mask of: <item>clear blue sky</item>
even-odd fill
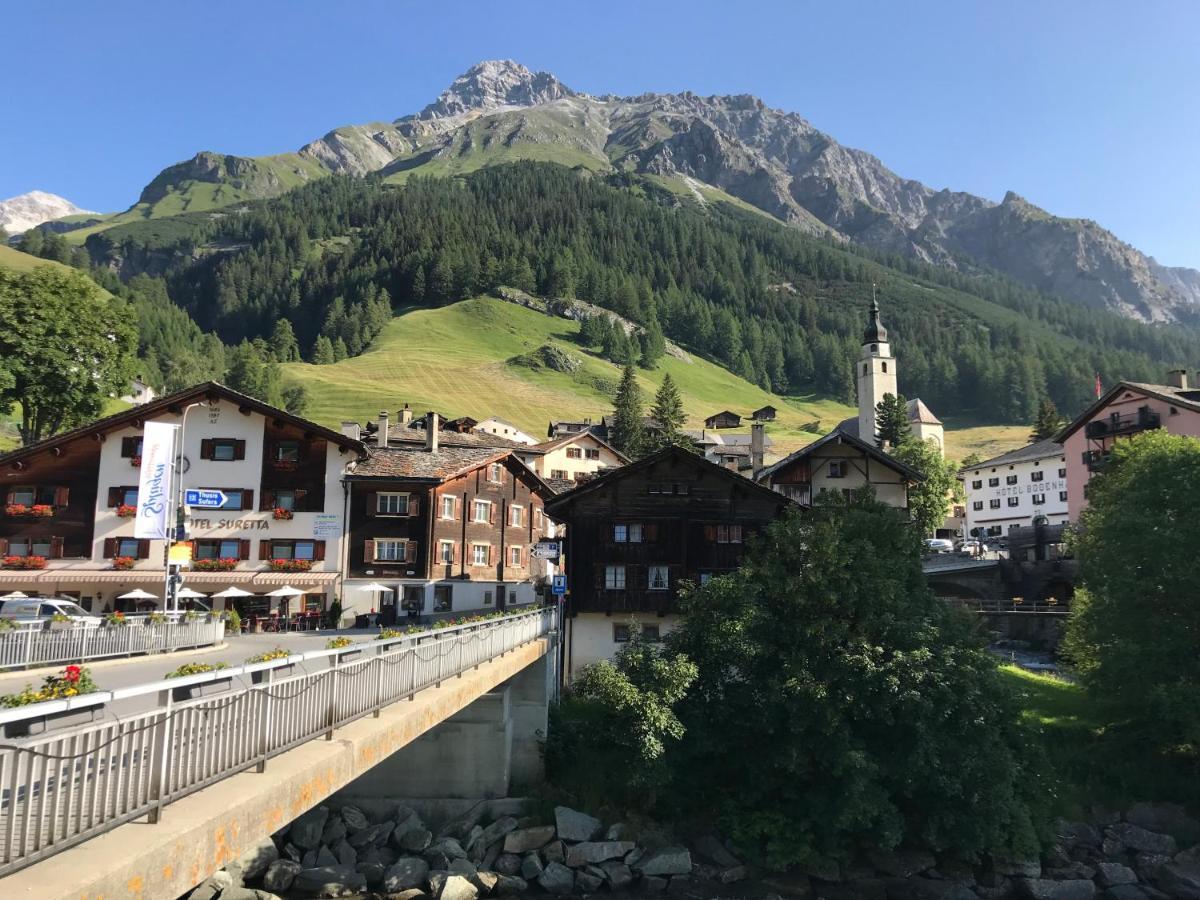
[[[871,151],[902,176],[999,200],[1009,188],[1056,214],[1092,218],[1165,263],[1200,267],[1200,48],[1200,5],[1186,0],[1005,2],[688,2],[368,2],[217,0],[195,3],[112,1],[104,3],[6,3],[3,17],[4,85],[0,110],[0,199],[37,188],[64,195],[82,206],[106,211],[126,208],[157,171],[202,149],[253,155],[294,149],[338,125],[397,117],[418,110],[472,63],[485,58],[510,58],[554,73],[577,91],[623,94],[659,91],[756,94],[773,106],[796,111],[843,143]]]

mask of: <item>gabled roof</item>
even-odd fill
[[[1062,456],[1063,452],[1062,444],[1052,439],[1041,440],[990,459],[962,469],[963,474],[968,471],[997,466],[1014,464],[1018,462],[1032,461]]]
[[[360,481],[379,480],[413,480],[430,483],[440,483],[493,462],[504,462],[530,477],[546,497],[556,492],[516,455],[511,450],[505,449],[439,446],[439,450],[435,452],[416,447],[369,448],[367,459],[358,462],[344,477],[348,480]]]
[[[943,424],[932,412],[926,404],[919,397],[908,401],[906,405],[909,423],[933,424],[938,425]]]
[[[239,404],[239,408],[252,411],[297,427],[345,448],[366,455],[363,442],[275,407],[214,381],[208,381],[111,415],[0,456],[0,464],[15,461],[93,434],[104,433],[126,427],[136,427],[136,424],[176,410],[181,410],[191,403],[208,399],[222,399]]]
[[[741,414],[728,410],[722,410],[707,417],[706,420],[715,418],[723,415],[732,416],[736,418],[742,418]]]
[[[548,453],[563,446],[585,438],[593,440],[609,450],[619,458],[626,465],[630,459],[601,437],[590,431],[579,432],[563,434],[557,438],[526,447],[531,451],[543,453]]]
[[[761,471],[758,476],[760,481],[767,479],[776,472],[800,459],[810,455],[819,449],[830,443],[845,443],[862,451],[869,457],[895,470],[913,482],[923,481],[924,477],[913,468],[885,453],[873,445],[863,441],[856,436],[842,431],[835,431],[798,450]]]
[[[673,457],[695,467],[715,474],[753,492],[760,492],[783,507],[794,502],[780,494],[704,457],[675,445],[669,445],[625,466],[607,471],[569,491],[545,502],[548,514],[552,509],[568,505],[578,498],[593,491],[601,489],[617,480],[632,476],[662,460]]]
[[[439,428],[438,439],[440,447],[474,447],[478,448],[532,450],[529,446],[489,432],[471,431],[467,432],[445,431]],[[388,446],[419,445],[424,446],[427,439],[427,431],[423,428],[414,428],[402,425],[391,424],[388,431]],[[375,446],[378,431],[364,437],[365,443],[371,446]]]
[[[1200,388],[1179,388],[1172,386],[1121,381],[1113,386],[1071,422],[1053,436],[1053,440],[1064,444],[1068,437],[1080,428],[1125,391],[1132,391],[1195,411],[1200,412]]]

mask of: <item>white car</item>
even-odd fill
[[[18,623],[50,620],[56,615],[65,615],[72,621],[81,623],[85,626],[98,626],[101,620],[70,599],[42,598],[32,598],[5,600],[0,608],[0,618],[11,620]]]
[[[931,538],[924,541],[924,546],[927,553],[935,554],[948,553],[953,552],[954,548],[953,542],[948,539]]]

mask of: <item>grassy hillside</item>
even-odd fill
[[[20,251],[0,243],[0,267],[22,271],[28,271],[38,266],[52,266],[67,269],[68,267],[60,263],[40,258]]]
[[[549,420],[589,416],[596,419],[611,412],[611,395],[621,372],[614,365],[579,347],[575,340],[579,324],[493,299],[473,299],[437,309],[418,309],[394,318],[365,354],[327,367],[298,363],[285,366],[285,375],[304,384],[312,397],[307,416],[334,427],[343,419],[368,420],[385,408],[393,413],[407,401],[418,414],[432,408],[447,415],[502,416],[536,435],[545,435]],[[704,417],[726,408],[745,414],[768,403],[780,409],[779,420],[768,429],[777,450],[789,451],[815,438],[800,426],[820,419],[822,433],[854,411],[843,404],[807,397],[783,398],[769,393],[696,356],[689,362],[666,356],[657,370],[638,373],[648,404],[664,373],[670,372],[680,388],[691,427],[701,427]],[[585,361],[578,372],[570,374],[543,369],[536,371],[507,361],[544,344],[554,344]]]

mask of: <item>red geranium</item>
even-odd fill
[[[82,672],[81,667],[74,665],[68,665],[64,671],[64,679],[70,682],[78,682]]]

